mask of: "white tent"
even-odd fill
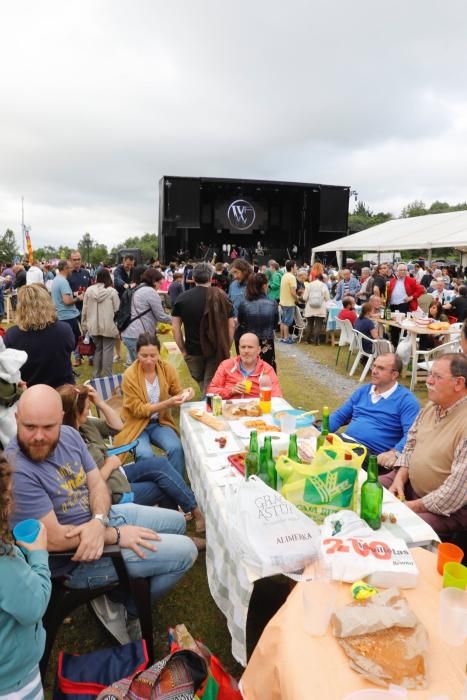
[[[452,212],[391,220],[351,235],[312,248],[312,261],[317,253],[327,251],[336,251],[339,259],[343,251],[397,251],[410,249],[430,251],[435,248],[453,247],[467,254],[467,211]]]

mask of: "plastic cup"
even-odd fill
[[[445,588],[440,591],[439,598],[439,634],[443,641],[452,646],[461,646],[467,636],[467,591],[456,588]]]
[[[34,542],[39,534],[41,528],[41,524],[39,520],[35,519],[28,519],[19,522],[13,529],[13,536],[16,542],[21,542],[30,543]]]
[[[331,617],[335,610],[336,604],[337,589],[335,584],[330,577],[329,572],[317,562],[314,569],[313,578],[304,582],[303,589],[303,606],[304,610],[303,623],[305,631],[312,636],[322,636],[326,634]]]
[[[252,385],[252,381],[248,379],[245,379],[244,382],[244,391],[247,395],[248,394],[251,392]]]
[[[444,565],[448,562],[455,562],[459,563],[463,561],[464,554],[463,550],[459,547],[451,543],[441,543],[438,545],[437,564],[437,570],[440,575],[443,575],[444,569]]]
[[[443,588],[454,587],[463,590],[467,589],[467,567],[457,562],[449,562],[444,565],[443,582]]]
[[[295,432],[296,428],[296,416],[288,412],[284,412],[280,417],[280,424],[281,432],[290,434]]]

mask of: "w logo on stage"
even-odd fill
[[[232,227],[238,230],[244,230],[250,228],[253,224],[255,220],[255,209],[247,200],[239,199],[231,203],[228,208],[227,215],[229,221]]]

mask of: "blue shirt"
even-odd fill
[[[69,284],[68,280],[58,273],[52,283],[51,292],[52,300],[56,308],[58,319],[63,320],[72,319],[79,316],[79,312],[74,303],[71,305],[66,305],[63,300],[63,295],[69,295],[73,296],[73,293]]]
[[[330,415],[330,432],[334,432],[343,425],[347,425],[345,433],[367,447],[373,455],[393,449],[401,452],[404,447],[408,431],[415,419],[420,409],[418,402],[412,393],[401,385],[387,398],[381,398],[377,403],[373,404],[370,397],[371,383],[361,387],[354,392],[344,405]]]
[[[237,280],[234,280],[230,283],[228,296],[233,306],[235,318],[238,316],[238,310],[240,303],[244,300],[246,288],[246,283],[241,283]]]

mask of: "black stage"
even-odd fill
[[[298,262],[310,260],[312,247],[346,235],[348,218],[349,187],[317,184],[219,178],[164,176],[159,183],[159,257],[165,263],[177,259],[213,259],[214,253],[216,261],[231,261],[229,250],[234,247],[251,260],[257,260],[260,265],[273,257],[281,264],[288,258],[295,258]]]

